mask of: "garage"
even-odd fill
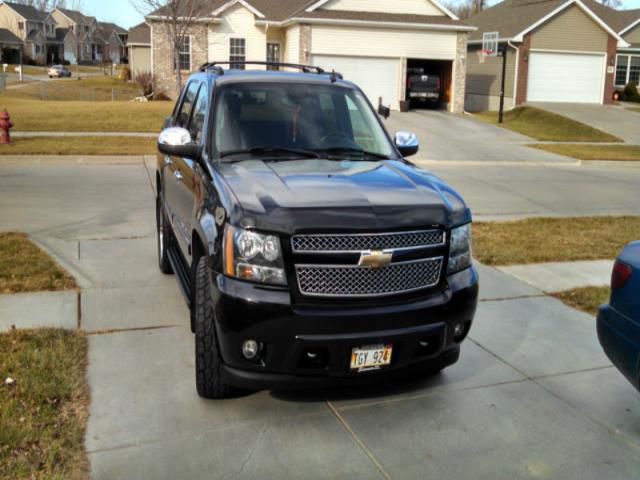
[[[400,98],[399,80],[400,76],[400,59],[395,59],[319,55],[314,55],[312,59],[313,65],[321,67],[328,71],[334,70],[341,73],[344,78],[357,84],[367,96],[373,105],[377,106],[381,97],[384,105],[397,105]]]
[[[600,54],[561,53],[549,52],[531,52],[529,58],[527,101],[550,102],[602,103],[605,66],[605,56]]]
[[[406,91],[404,99],[410,101],[410,106],[413,109],[428,108],[447,108],[451,101],[451,93],[453,62],[444,60],[416,59],[407,59]],[[437,94],[437,98],[430,97]]]

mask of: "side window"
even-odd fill
[[[194,109],[188,129],[194,142],[197,143],[201,143],[204,124],[208,106],[208,89],[206,85],[203,85],[198,94]]]
[[[194,81],[189,84],[183,97],[181,106],[175,120],[175,126],[183,128],[187,128],[189,122],[192,109],[195,100],[199,85],[199,83]]]

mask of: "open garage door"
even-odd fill
[[[378,104],[378,99],[382,96],[383,104],[395,109],[399,109],[400,79],[400,60],[396,59],[318,55],[313,55],[312,60],[313,65],[321,67],[328,71],[334,70],[343,74],[345,80],[353,82],[361,88],[375,108]]]
[[[603,103],[603,88],[605,55],[540,52],[531,52],[529,56],[529,68],[527,92],[527,100],[533,102],[564,102],[587,103]]]

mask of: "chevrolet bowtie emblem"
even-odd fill
[[[391,263],[393,254],[382,251],[376,251],[370,251],[362,252],[360,258],[358,265],[361,266],[366,266],[374,269],[381,268],[390,264]]]

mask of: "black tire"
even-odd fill
[[[205,256],[198,260],[194,288],[194,300],[195,343],[196,385],[199,396],[209,399],[217,399],[227,397],[233,393],[234,389],[222,381],[222,362],[218,346],[214,320],[214,310],[210,292],[210,276]]]
[[[172,274],[173,272],[168,256],[169,243],[171,240],[171,233],[164,210],[162,206],[161,194],[159,192],[157,200],[156,212],[157,224],[157,241],[158,263],[160,271],[165,274]]]

